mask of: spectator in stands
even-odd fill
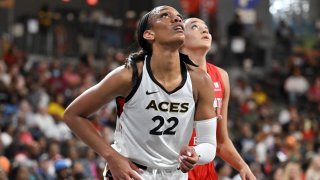
[[[275,169],[273,173],[272,178],[274,180],[283,180],[284,174],[284,169],[282,167],[279,167],[275,168]]]
[[[305,179],[308,180],[315,180],[320,179],[320,154],[316,154],[316,155],[312,157],[311,162],[307,170],[306,171],[306,175]]]
[[[77,161],[73,163],[72,166],[72,175],[73,179],[86,179],[89,178],[85,176],[83,164],[82,166],[81,162]]]
[[[39,10],[38,13],[39,28],[40,32],[46,34],[49,30],[52,24],[52,19],[53,15],[48,5],[47,4],[43,4]]]
[[[75,66],[74,66],[71,64],[67,64],[64,69],[62,75],[63,76],[63,80],[67,83],[68,87],[73,88],[77,87],[81,82],[81,77],[79,73],[75,70]]]
[[[12,66],[17,64],[18,62],[17,54],[17,50],[11,43],[11,45],[7,52],[5,52],[3,57],[4,61],[9,69]]]
[[[283,66],[281,66],[279,62],[275,61],[274,60],[271,64],[271,68],[267,71],[265,76],[264,78],[264,82],[265,84],[264,89],[270,97],[271,98],[273,102],[277,103],[282,102],[285,100],[284,95],[283,85],[286,78],[286,74],[283,68]],[[276,81],[274,80],[277,79]]]
[[[34,117],[34,119],[37,125],[45,135],[48,138],[53,138],[59,140],[60,140],[60,133],[58,128],[53,118],[47,111],[47,107],[39,107]]]
[[[50,162],[49,158],[47,154],[42,154],[39,158],[39,169],[38,167],[37,173],[39,176],[40,177],[46,180],[54,180],[56,179],[54,175],[49,173],[49,169],[51,168],[51,160]]]
[[[9,179],[12,180],[30,180],[28,179],[32,178],[31,173],[28,167],[24,165],[20,165],[13,167],[13,168],[11,172],[10,171]]]
[[[313,103],[315,103],[319,105],[320,103],[320,76],[317,76],[314,80],[313,84],[312,84],[308,90],[307,96],[309,101]]]
[[[8,158],[2,155],[0,155],[0,179],[3,180],[1,179],[6,179],[6,178],[9,174],[11,166],[11,164]],[[1,144],[1,139],[0,142]]]
[[[64,112],[65,109],[63,105],[64,105],[64,98],[65,98],[63,94],[62,93],[58,93],[54,95],[53,99],[48,105],[48,113],[55,119],[59,121],[61,121],[63,120],[63,116]]]
[[[90,179],[97,180],[99,176],[98,177],[97,166],[96,154],[91,148],[85,147],[83,150],[82,158],[80,160],[81,164],[82,163],[84,170],[84,175]]]
[[[231,180],[230,175],[231,177],[232,170],[230,166],[228,165],[230,164],[228,164],[223,161],[218,161],[215,165],[215,167],[217,174],[219,180]]]
[[[301,100],[302,100],[306,97],[306,93],[309,87],[309,83],[305,77],[305,76],[302,75],[301,70],[299,67],[295,67],[292,72],[292,73],[285,81],[284,85],[285,91],[286,91],[288,96],[288,100],[289,104],[293,105],[297,105],[300,104]]]
[[[234,16],[233,20],[228,24],[227,30],[228,44],[229,52],[231,56],[232,59],[230,60],[234,60],[237,61],[236,64],[241,66],[244,64],[242,64],[245,57],[246,50],[246,46],[245,29],[244,25],[242,23],[241,18],[239,14],[235,13]]]
[[[5,180],[9,179],[8,178],[5,172],[3,171],[1,167],[0,168],[0,179]]]
[[[253,89],[252,96],[255,101],[258,104],[256,105],[261,105],[265,104],[268,100],[268,96],[266,92],[263,89],[261,84],[259,83],[255,83],[253,87]]]
[[[271,43],[271,35],[269,31],[265,28],[263,23],[261,20],[257,20],[254,26],[254,27],[251,38],[250,39],[250,43],[252,46],[252,57],[254,62],[254,66],[263,67],[266,65],[266,60],[269,47],[270,49]]]
[[[8,73],[7,72],[7,68],[6,64],[2,61],[0,59],[0,81],[6,86],[8,86],[10,83],[10,77]]]
[[[263,132],[260,132],[260,133],[256,135],[256,140],[257,146],[256,144],[255,151],[256,156],[255,158],[257,163],[262,164],[266,163],[267,157],[267,155],[268,147],[266,142],[267,134]]]
[[[71,179],[72,177],[71,171],[70,166],[71,168],[71,162],[67,159],[59,159],[54,162],[54,166],[56,175],[56,178],[59,180]]]
[[[236,83],[232,89],[231,94],[234,98],[236,98],[239,104],[241,104],[245,102],[246,100],[247,99],[252,96],[252,87],[249,85],[248,84],[245,79],[241,78],[238,78],[236,81]]]
[[[289,162],[285,167],[284,173],[283,180],[299,180],[303,179],[303,176],[301,166],[296,162]]]

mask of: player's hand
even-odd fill
[[[242,180],[256,180],[256,178],[248,166],[243,167],[242,169],[240,169],[239,173]]]
[[[183,146],[180,151],[180,155],[178,156],[178,160],[180,163],[180,170],[184,173],[188,172],[189,171],[194,168],[199,159],[198,155],[195,151],[193,147],[189,146]]]
[[[133,180],[131,179],[137,180],[141,180],[141,178],[138,173],[142,173],[142,170],[140,169],[134,164],[129,160],[118,153],[116,151],[112,157],[108,159],[108,166],[112,174],[113,179],[116,180]]]

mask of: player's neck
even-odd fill
[[[169,91],[173,89],[177,86],[176,82],[180,83],[182,76],[181,78],[180,60],[179,53],[178,51],[174,52],[164,51],[163,52],[159,51],[153,51],[150,64],[152,73],[159,83],[163,85]]]
[[[177,68],[181,67],[180,66],[180,60],[179,53],[176,49],[175,51],[169,50],[160,50],[156,51],[154,50],[152,54],[151,61],[151,66],[152,70],[157,70],[161,72],[169,73],[172,72],[176,72]],[[154,67],[156,68],[153,68]]]

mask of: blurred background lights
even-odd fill
[[[98,1],[99,0],[86,0],[86,1],[89,6],[93,6],[97,5]]]
[[[291,16],[302,16],[303,18],[307,18],[310,8],[310,2],[306,0],[269,0],[270,2],[269,12],[270,12],[273,17],[273,18],[277,19],[282,18],[286,19]]]

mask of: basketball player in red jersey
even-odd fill
[[[212,39],[211,34],[209,33],[207,25],[201,19],[195,18],[189,18],[184,21],[185,29],[185,42],[182,47],[181,52],[188,55],[190,59],[200,66],[199,67],[207,72],[210,76],[213,82],[213,86],[215,93],[215,97],[214,106],[216,113],[219,117],[217,128],[217,149],[216,154],[221,158],[227,162],[240,173],[241,178],[244,180],[255,180],[255,177],[247,165],[237,151],[228,135],[227,124],[228,104],[230,91],[229,78],[226,71],[209,63],[206,62],[206,55],[211,45]],[[214,161],[210,163],[196,166],[191,172],[190,170],[188,180],[214,180],[218,178],[214,168]],[[194,131],[191,139],[189,145],[196,145],[196,135]]]

